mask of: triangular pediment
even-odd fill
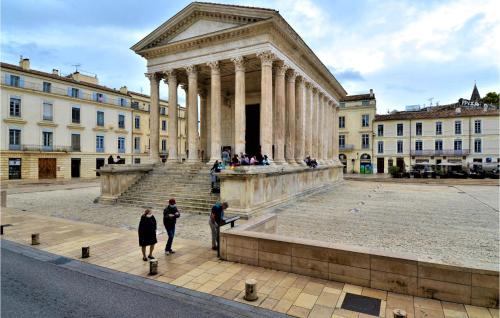
[[[277,14],[276,10],[229,5],[194,2],[185,8],[132,47],[131,49],[136,52],[188,39],[243,26],[267,19]]]

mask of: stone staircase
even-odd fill
[[[179,209],[183,212],[206,214],[210,213],[211,208],[220,197],[219,194],[211,194],[210,165],[203,163],[168,163],[163,166],[156,167],[141,178],[119,197],[117,201],[118,204],[128,205],[146,208],[150,207],[157,211],[161,211],[167,206],[169,198],[175,198]]]

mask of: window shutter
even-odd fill
[[[67,89],[67,95],[70,96],[71,96],[72,89],[73,88],[69,87]]]
[[[83,92],[80,88],[78,91],[78,98],[83,99]]]
[[[107,101],[107,97],[104,93],[102,96],[103,96],[102,101],[104,103],[108,102]]]
[[[20,77],[20,87],[23,88],[24,86],[24,77]]]
[[[93,101],[97,101],[97,93],[96,92],[92,92],[92,99]]]
[[[5,74],[5,84],[10,85],[10,74]]]

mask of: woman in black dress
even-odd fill
[[[149,259],[154,259],[152,253],[154,249],[154,245],[157,243],[156,232],[157,224],[155,218],[152,214],[151,210],[146,209],[141,217],[138,230],[139,238],[139,244],[142,248],[143,260],[146,261]],[[148,257],[146,257],[146,248],[148,245],[150,248]]]

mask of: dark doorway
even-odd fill
[[[384,173],[384,159],[383,157],[381,158],[377,158],[377,173]]]
[[[80,178],[80,173],[81,159],[79,158],[71,158],[71,177],[74,178]]]
[[[103,158],[96,158],[96,169],[100,169],[105,163],[105,159]],[[96,176],[100,176],[100,174],[97,170],[96,172]]]
[[[57,167],[56,160],[55,158],[39,158],[38,167],[39,172],[38,175],[39,179],[52,179],[56,178],[56,171]]]
[[[397,158],[396,161],[396,165],[402,173],[403,172],[405,171],[405,167],[404,158]]]
[[[245,136],[246,146],[245,151],[250,157],[256,155],[260,152],[260,104],[256,104],[252,105],[246,105],[246,129]]]
[[[9,158],[9,179],[21,179],[21,158]]]

